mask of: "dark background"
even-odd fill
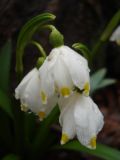
[[[45,12],[49,12],[54,13],[57,17],[55,23],[56,27],[62,32],[65,37],[65,44],[70,46],[76,42],[80,42],[84,43],[90,47],[94,44],[99,37],[103,30],[106,25],[117,10],[120,9],[120,0],[23,0],[25,1],[17,0],[0,0],[0,46],[2,46],[8,38],[12,38],[13,42],[13,48],[14,52],[13,57],[13,66],[14,64],[16,43],[19,31],[24,24],[28,20],[32,17],[38,14]],[[98,60],[96,59],[97,63],[95,63],[95,67],[99,68],[103,66],[106,66],[108,70],[108,76],[113,77],[119,78],[120,76],[119,64],[120,60],[120,48],[116,44],[109,42],[105,49],[105,51],[98,55]],[[34,63],[36,59],[36,53],[33,53],[33,48],[29,48],[25,57],[29,56],[29,60],[27,57],[26,63],[26,68],[33,68],[29,65]],[[40,39],[46,47],[46,51],[49,47],[47,45],[46,38],[40,38]],[[14,70],[14,65],[12,69]]]
[[[23,25],[32,17],[44,12],[50,12],[56,15],[55,26],[61,31],[65,38],[65,44],[70,46],[76,42],[81,42],[87,45],[91,50],[91,47],[96,41],[99,37],[107,24],[112,17],[117,11],[120,7],[120,0],[23,0],[0,0],[0,46],[1,48],[8,39],[12,39],[13,53],[12,57],[11,78],[11,88],[13,91],[16,86],[15,61],[16,48],[16,44],[19,32]],[[120,112],[120,84],[119,82],[115,85],[104,89],[95,94],[94,98],[97,103],[100,107],[105,116],[105,126],[102,132],[99,137],[100,141],[110,146],[120,149],[120,120],[119,116]],[[114,42],[109,42],[104,48],[98,55],[95,60],[94,65],[95,69],[106,67],[108,71],[106,76],[118,79],[120,79],[120,46],[117,46]],[[25,49],[24,63],[25,69],[24,74],[28,72],[35,64],[38,57],[37,49],[31,46],[30,46]],[[79,153],[61,151],[59,152],[47,154],[45,159],[58,159],[62,160],[66,159],[67,156],[69,160],[76,159],[80,159]],[[49,53],[50,47],[46,38],[45,34],[41,34],[37,37],[41,42],[48,53]]]

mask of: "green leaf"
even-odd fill
[[[25,113],[24,116],[24,144],[25,142],[26,146],[30,146],[33,144],[31,144],[33,140],[33,138],[36,133],[37,128],[36,124],[36,120],[35,115],[31,113],[32,114]]]
[[[8,40],[1,50],[0,53],[0,88],[5,91],[8,91],[9,85],[9,81],[10,69],[11,61],[12,49],[11,40]]]
[[[93,74],[90,79],[91,89],[91,93],[95,92],[97,90],[105,87],[113,84],[117,82],[116,81],[115,79],[107,79],[109,78],[104,79],[104,78],[106,74],[106,69],[104,68],[102,69],[101,69]]]
[[[98,87],[98,86],[102,80],[103,80],[105,76],[107,71],[106,70],[104,67],[103,69],[101,69],[96,72],[92,75],[91,75],[90,79],[91,93],[93,93]]]
[[[1,159],[4,160],[20,160],[20,157],[17,156],[13,154],[10,154]]]
[[[103,88],[113,84],[117,82],[116,81],[115,79],[105,79],[99,84],[97,89]]]
[[[101,144],[97,144],[97,146],[96,150],[87,149],[86,147],[82,146],[79,142],[75,140],[76,141],[72,141],[62,146],[57,146],[53,148],[58,149],[63,149],[74,150],[79,152],[83,152],[88,154],[96,156],[102,159],[109,160],[120,160],[120,151],[117,150],[106,146]]]
[[[7,95],[2,91],[0,89],[0,105],[1,109],[5,111],[12,119],[13,117],[13,115],[11,105],[11,101]]]
[[[42,147],[41,149],[43,149],[47,141],[47,137],[48,139],[50,135],[50,129],[51,125],[57,121],[58,121],[59,110],[57,105],[52,111],[48,117],[42,122],[40,126],[34,141],[34,145],[33,143],[35,149],[40,149],[40,147]]]
[[[22,59],[24,51],[25,48],[28,43],[29,45],[30,40],[31,42],[32,37],[36,32],[37,31],[41,29],[42,29],[42,27],[50,21],[54,20],[55,18],[56,17],[52,14],[48,13],[44,13],[42,14],[41,14],[37,16],[34,17],[25,24],[22,29],[19,35],[17,43],[16,58],[16,69],[17,73],[22,74],[23,70],[23,66]]]
[[[12,125],[11,121],[12,122],[9,117],[6,113],[7,112],[5,112],[0,109],[0,128],[1,126],[0,135],[0,146],[2,146],[3,151],[5,149],[6,150],[10,150],[11,148],[12,145],[13,147],[13,139],[14,141],[13,134],[13,130],[11,128],[11,123]]]

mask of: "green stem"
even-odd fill
[[[46,56],[47,56],[45,51],[41,45],[39,45],[41,44],[37,42],[32,40],[30,43],[36,46],[38,50],[39,50],[42,57],[46,58]]]
[[[102,34],[98,41],[95,45],[92,51],[92,61],[94,59],[96,55],[104,45],[109,39],[113,31],[120,21],[120,10],[117,11],[117,12],[110,21]]]
[[[22,54],[18,54],[17,57],[16,69],[17,68],[19,68],[19,70],[17,70],[17,77],[18,75],[17,79],[20,80],[22,77],[21,73],[23,72],[23,64],[22,60],[23,56]],[[36,41],[32,40],[28,43],[35,45],[39,51],[40,52],[40,56],[44,57],[45,59],[47,55],[46,54],[46,53],[41,44]],[[22,50],[21,53],[23,52]]]

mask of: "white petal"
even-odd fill
[[[65,106],[70,106],[74,103],[76,98],[76,94],[73,93],[72,95],[67,98],[63,98],[62,96],[59,97],[58,102],[59,108],[62,113],[62,110],[65,110],[63,109],[67,107]],[[74,108],[74,105],[73,106]]]
[[[84,145],[89,148],[93,148],[93,150],[95,146],[91,146],[90,143],[90,141],[93,139],[91,138],[96,138],[96,137],[98,133],[102,128],[104,123],[103,120],[103,116],[99,110],[97,106],[92,100],[90,97],[82,97],[84,96],[80,97],[74,111],[74,115],[76,127],[77,136],[80,142]],[[95,144],[95,141],[94,142]]]
[[[66,99],[65,99],[62,97],[60,97],[60,99],[58,103],[60,108],[61,112],[60,116],[59,121],[62,127],[62,131],[61,144],[64,144],[71,139],[74,138],[75,134],[76,136],[76,128],[74,118],[74,107],[76,102],[76,98],[75,94],[72,94],[71,96]]]
[[[61,54],[63,54],[63,56],[67,56],[67,57],[71,56],[73,60],[75,57],[75,59],[81,61],[82,64],[87,65],[87,60],[82,56],[69,47],[67,46],[62,46],[61,48],[60,46]]]
[[[54,81],[52,72],[53,68],[55,65],[57,58],[59,54],[59,50],[56,48],[52,50],[49,55],[46,59],[41,67],[40,66],[39,72],[41,79],[41,85],[40,89],[41,87],[41,93],[43,90],[47,96],[48,97],[53,95],[55,91]]]
[[[62,59],[61,55],[59,55],[52,71],[52,76],[53,74],[54,81],[56,88],[58,91],[62,96],[66,96],[66,97],[70,95],[73,88],[73,83],[71,77],[65,64],[63,60]]]
[[[36,75],[37,69],[35,68],[31,70],[23,79],[20,83],[15,90],[15,97],[16,99],[20,99],[22,96],[27,85],[29,81],[34,75],[35,73]]]
[[[50,114],[50,113],[56,105],[58,100],[58,97],[55,95],[54,95],[48,99],[48,104],[43,106],[45,107],[45,110],[46,116]]]
[[[61,112],[59,120],[62,127],[62,134],[63,134],[67,135],[68,139],[68,140],[73,138],[75,135],[75,126],[73,114],[73,107],[70,107],[68,104],[63,110],[62,108],[62,112]],[[63,141],[62,143],[64,143]]]
[[[44,93],[45,94],[47,98],[53,95],[55,91],[54,82],[52,77],[50,73],[51,72],[50,68],[51,70],[51,65],[49,61],[46,59],[42,66],[41,66],[39,70],[41,84],[40,82],[40,89],[41,93]]]
[[[68,47],[65,46],[63,50],[62,48],[62,52],[64,53],[63,59],[68,69],[72,79],[75,86],[82,90],[83,88],[84,90],[84,85],[87,83],[89,83],[89,70],[87,60],[76,52]]]
[[[99,130],[100,132],[103,127],[104,123],[104,118],[101,112],[98,107],[93,101],[90,97],[89,100],[90,100],[92,105],[90,106],[92,106],[91,109],[91,113],[93,116],[96,126],[96,134],[100,133],[99,132]]]
[[[50,113],[55,105],[56,105],[57,101],[57,96],[54,95],[48,99],[48,104],[44,105],[42,104],[40,96],[40,83],[39,72],[37,72],[32,78],[29,82],[25,90],[24,95],[24,100],[25,104],[30,108],[28,109],[32,109],[30,110],[38,115],[41,113],[44,113],[44,118]]]
[[[113,33],[110,38],[110,41],[120,41],[120,26],[118,26]]]
[[[26,87],[23,95],[24,95],[22,99],[21,100],[22,102],[28,105],[29,109],[31,109],[33,112],[38,113],[40,109],[42,106],[42,104],[40,98],[40,83],[39,72],[37,71],[28,83]]]
[[[39,106],[39,112],[36,114],[39,116],[40,120],[42,120],[49,115],[55,106],[56,106],[58,98],[56,95],[54,95],[48,99],[48,103],[44,105],[42,103],[40,108]]]

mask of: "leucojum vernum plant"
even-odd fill
[[[18,39],[17,43],[16,66],[16,72],[19,79],[23,78],[16,88],[15,91],[15,98],[20,100],[21,110],[25,112],[31,112],[35,114],[40,123],[48,120],[47,124],[54,122],[55,118],[52,117],[51,113],[54,110],[54,115],[56,118],[58,115],[58,109],[56,112],[54,109],[58,107],[60,112],[59,117],[59,122],[62,129],[60,144],[67,149],[68,144],[68,149],[72,149],[72,144],[73,138],[77,137],[79,143],[85,146],[81,150],[89,153],[89,150],[92,149],[97,149],[90,152],[95,155],[105,158],[101,153],[98,144],[98,150],[96,147],[96,140],[98,133],[102,130],[104,123],[104,118],[96,103],[92,99],[90,96],[96,90],[111,84],[116,81],[112,79],[105,79],[106,69],[102,69],[93,74],[90,79],[90,71],[92,68],[92,64],[95,57],[100,48],[108,41],[115,28],[120,20],[120,11],[118,11],[112,19],[108,25],[95,46],[90,51],[84,44],[80,43],[75,43],[70,47],[64,44],[64,37],[53,24],[52,26],[49,22],[55,19],[55,15],[48,13],[44,13],[33,18],[25,24],[20,33]],[[23,73],[23,61],[24,49],[28,45],[34,45],[39,49],[40,55],[35,66],[24,78],[22,77]],[[42,32],[42,30],[49,30],[49,41],[52,47],[50,53],[46,54],[46,53],[42,45],[37,41],[32,38],[35,33]],[[39,139],[44,139],[45,133],[49,130],[45,127],[50,127],[44,123],[41,130],[41,138]],[[47,117],[51,117],[51,118],[52,119],[47,119]],[[112,35],[111,39],[115,38]]]
[[[28,111],[29,109],[37,115],[41,121],[52,111],[53,107],[55,107],[57,103],[60,109],[60,116],[59,120],[62,128],[61,144],[64,144],[77,135],[78,138],[81,143],[82,144],[89,148],[94,149],[96,148],[96,139],[97,135],[102,128],[104,123],[103,116],[99,110],[97,106],[89,96],[90,88],[90,80],[89,75],[90,69],[89,69],[87,60],[82,56],[69,47],[64,45],[63,35],[53,26],[46,26],[52,29],[50,36],[50,41],[54,48],[48,56],[44,56],[45,60],[41,66],[37,68],[35,68],[26,75],[15,90],[15,95],[16,99],[20,99],[21,105],[21,111]]]

